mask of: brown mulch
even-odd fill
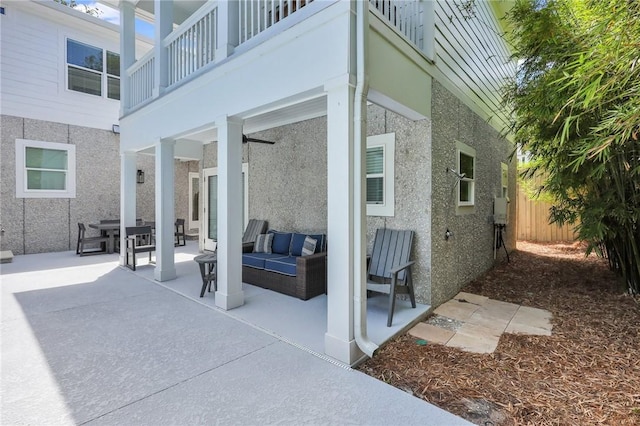
[[[640,301],[623,293],[615,275],[609,270],[605,261],[594,256],[585,257],[583,246],[577,243],[545,244],[518,242],[517,251],[512,254],[510,263],[500,264],[465,287],[463,291],[483,295],[493,299],[549,310],[554,315],[552,336],[503,335],[494,354],[474,354],[435,344],[419,345],[414,337],[406,334],[396,338],[379,350],[376,356],[359,367],[364,372],[477,424],[486,425],[580,425],[595,424],[618,425],[640,425]]]

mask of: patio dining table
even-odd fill
[[[120,228],[120,223],[95,223],[87,225],[91,228],[97,229],[106,234],[108,238],[107,249],[107,253],[114,253],[115,243],[115,237],[116,233]]]

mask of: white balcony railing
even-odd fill
[[[423,27],[424,18],[423,14],[425,9],[424,6],[425,1],[415,0],[407,0],[403,1],[393,0],[370,0],[371,8],[376,10],[381,13],[389,24],[394,27],[416,46],[422,50],[424,37],[424,25]]]
[[[217,2],[211,2],[206,4],[166,38],[163,43],[168,52],[168,86],[179,82],[204,66],[215,61],[215,52],[217,44],[218,12]]]
[[[160,96],[163,90],[183,81],[199,70],[212,63],[225,59],[234,48],[250,40],[271,27],[286,19],[309,4],[314,0],[238,0],[233,2],[219,3],[215,1],[207,2],[162,41],[162,54],[166,56],[166,69],[156,69],[162,62],[155,58],[155,50],[150,51],[127,70],[126,76],[129,80],[129,94],[125,99],[125,110],[129,111],[153,97]],[[424,19],[428,14],[425,7],[429,0],[369,0],[371,7],[391,25],[422,51],[424,36]]]
[[[155,59],[153,50],[151,50],[135,63],[126,71],[129,79],[129,84],[128,105],[138,105],[151,98],[153,94],[155,68]]]
[[[239,0],[239,40],[240,44],[245,42],[254,37],[273,25],[291,15],[314,0]]]

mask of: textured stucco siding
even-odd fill
[[[0,249],[11,250],[15,254],[24,254],[70,250],[75,249],[79,222],[88,223],[120,216],[120,169],[119,136],[110,131],[3,115],[0,119],[1,139],[0,158],[1,180],[0,189],[1,193],[0,224],[4,232],[0,239]],[[76,198],[16,198],[15,139],[21,139],[72,144],[76,145]],[[155,213],[154,196],[154,157],[138,156],[138,168],[145,170],[145,184],[137,184],[137,216],[149,220],[154,220]],[[176,217],[186,217],[188,208],[188,171],[198,171],[198,162],[186,162],[176,161]]]
[[[395,133],[395,154],[394,171],[395,213],[393,217],[367,216],[367,232],[368,252],[371,252],[376,229],[383,228],[414,231],[412,258],[415,262],[412,274],[417,301],[430,304],[431,292],[431,176],[431,121],[427,119],[418,121],[413,121],[374,105],[368,108],[368,117],[367,136],[379,134]]]
[[[494,197],[501,193],[501,162],[509,164],[510,221],[515,221],[515,163],[508,158],[513,149],[512,144],[505,139],[490,125],[466,106],[440,84],[434,81],[432,94],[433,144],[432,159],[433,175],[432,270],[432,286],[431,305],[437,306],[454,296],[460,288],[490,268],[494,263],[494,228],[492,218]],[[476,149],[475,206],[473,213],[457,213],[456,204],[457,179],[453,174],[445,172],[447,168],[456,168],[456,140]],[[515,249],[515,227],[512,223],[507,228],[506,243],[509,250]],[[454,233],[452,238],[444,240],[447,228]],[[500,249],[499,260],[504,254],[504,249]]]

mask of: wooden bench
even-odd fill
[[[155,244],[153,244],[152,235],[152,230],[151,226],[137,226],[133,227],[126,227],[126,238],[125,242],[126,246],[125,265],[126,266],[134,271],[136,270],[136,254],[149,252],[149,260],[151,263],[152,256],[152,252],[155,251]]]

